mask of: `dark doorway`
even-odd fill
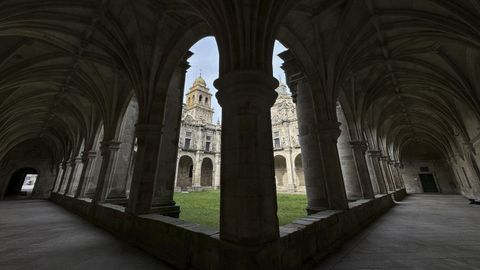
[[[432,174],[419,174],[422,186],[425,193],[437,193],[439,192],[434,178]]]
[[[5,197],[10,196],[26,196],[30,195],[33,189],[35,182],[31,180],[32,176],[35,180],[38,173],[35,169],[31,168],[22,168],[13,173],[11,177],[5,193]]]

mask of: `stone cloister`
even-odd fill
[[[39,174],[32,197],[48,199],[178,269],[310,269],[334,249],[386,212],[409,193],[435,192],[458,194],[470,200],[480,200],[480,3],[475,0],[397,0],[338,0],[89,0],[67,1],[1,0],[0,9],[0,198],[4,197],[11,175],[23,168],[32,168]],[[222,108],[220,188],[220,229],[216,230],[177,219],[182,208],[173,200],[185,77],[191,46],[206,36],[213,36],[217,42],[220,60],[219,78],[215,82],[216,96]],[[276,39],[289,48],[280,55],[296,107],[304,182],[307,199],[305,217],[283,227],[278,224],[271,113],[279,83],[272,75],[273,46]]]

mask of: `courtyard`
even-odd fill
[[[213,228],[219,228],[220,200],[220,190],[208,190],[210,191],[192,192],[178,192],[174,194],[174,199],[181,210],[180,219],[191,222],[209,226]],[[277,196],[278,209],[277,213],[280,226],[287,224],[298,218],[306,216],[305,206],[306,204],[306,194],[295,194],[279,193]]]

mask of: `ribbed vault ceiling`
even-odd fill
[[[468,144],[479,131],[480,115],[480,2],[473,0],[452,1],[448,0],[358,0],[353,1],[303,0],[285,18],[278,37],[296,55],[315,91],[321,91],[327,115],[331,112],[338,98],[343,106],[353,139],[367,138],[372,146],[397,157],[401,154],[402,148],[416,142],[427,145],[448,157],[462,154],[464,143]],[[205,19],[206,14],[198,14],[188,0],[101,0],[67,1],[3,0],[0,4],[0,159],[13,147],[26,140],[41,138],[59,160],[78,150],[84,140],[91,145],[100,124],[105,125],[105,138],[114,138],[122,114],[134,92],[139,101],[140,120],[146,120],[174,68],[189,47],[202,37],[211,33]]]

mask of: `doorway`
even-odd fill
[[[32,168],[23,168],[14,172],[11,177],[5,193],[5,197],[27,197],[31,196],[34,186],[38,176],[38,172]]]
[[[431,173],[427,173],[429,174],[419,174],[419,175],[421,182],[422,188],[423,186],[424,193],[437,193],[439,192],[434,177]]]

